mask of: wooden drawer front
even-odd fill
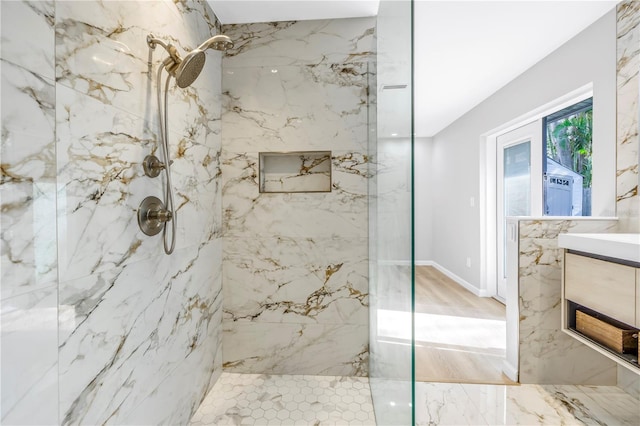
[[[632,325],[636,323],[636,268],[567,253],[565,257],[565,298],[628,324]]]

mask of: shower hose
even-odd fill
[[[159,66],[157,78],[157,92],[158,114],[160,131],[161,149],[163,157],[165,175],[166,177],[165,200],[165,205],[167,210],[172,213],[171,220],[171,231],[169,236],[167,221],[164,223],[163,238],[164,250],[166,254],[171,254],[175,248],[177,219],[177,213],[174,207],[174,202],[173,187],[171,179],[171,165],[168,138],[168,92],[171,76],[168,72],[165,82],[164,97],[164,108],[162,108],[161,80],[162,76],[162,72],[165,68],[164,64]]]

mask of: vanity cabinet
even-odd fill
[[[614,233],[592,234],[573,234],[567,233],[558,235],[558,246],[564,250],[561,297],[561,327],[562,331],[635,373],[640,374],[640,367],[638,363],[638,352],[632,339],[637,337],[640,326],[640,234],[622,234]],[[579,327],[584,333],[578,332]]]
[[[640,264],[616,259],[591,257],[587,254],[564,251],[562,290],[562,330],[566,333],[640,375],[637,350],[622,354],[608,348],[602,343],[597,342],[577,331],[576,321],[577,313],[582,312],[615,325],[621,329],[640,329]],[[636,335],[635,331],[627,333]]]

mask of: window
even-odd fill
[[[544,214],[554,216],[591,216],[592,156],[593,97],[570,106],[543,118],[543,138],[544,150],[543,172]]]

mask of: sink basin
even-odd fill
[[[595,233],[593,234],[561,234],[558,238],[558,246],[564,248],[592,254],[602,256],[634,262],[640,263],[640,234],[627,234],[605,233],[599,234]]]

